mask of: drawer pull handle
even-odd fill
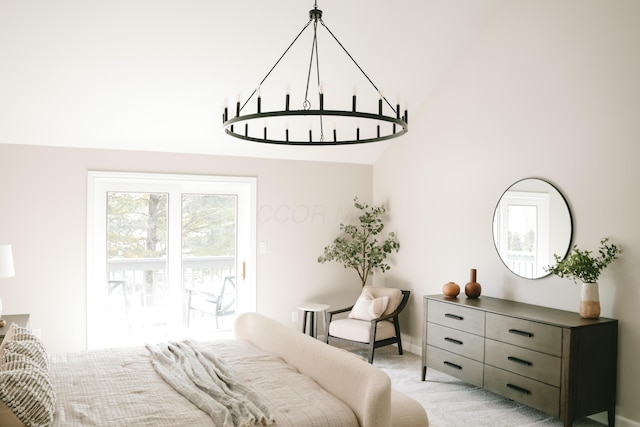
[[[444,316],[448,318],[454,319],[457,320],[462,320],[465,319],[461,316],[456,315],[454,314],[446,313]]]
[[[454,369],[462,370],[462,367],[456,364],[446,361],[443,362],[443,363],[448,366],[451,367],[456,368]]]
[[[530,395],[531,393],[530,391],[524,388],[517,386],[513,384],[508,383],[506,386],[511,389],[522,393],[525,394]]]
[[[451,343],[459,345],[463,345],[463,342],[452,338],[446,337],[445,336],[444,340]]]
[[[529,332],[523,331],[516,329],[509,329],[509,333],[527,337],[533,337],[534,335],[534,334]]]
[[[508,356],[508,360],[519,364],[527,366],[531,366],[533,365],[532,362],[527,361],[516,357],[510,356]]]

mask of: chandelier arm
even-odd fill
[[[309,20],[287,48],[286,48],[284,52],[278,59],[265,76],[261,81],[258,87],[262,85],[287,53],[299,38],[313,20],[314,19],[309,19]],[[246,105],[250,101],[257,91],[256,87],[251,94],[243,104],[238,113],[243,110]]]
[[[322,25],[326,29],[336,42],[343,50],[373,87],[377,91],[394,113],[398,113],[395,109],[381,92],[375,84],[353,57],[328,27],[321,18],[320,21]]]

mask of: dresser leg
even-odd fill
[[[423,366],[422,369],[422,373],[421,380],[424,381],[426,380],[426,376],[427,366]]]
[[[615,407],[614,407],[609,410],[608,411],[608,426],[610,427],[614,427],[615,425]]]

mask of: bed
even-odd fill
[[[203,343],[188,340],[137,347],[98,350],[49,356],[40,341],[27,330],[13,324],[0,348],[0,426],[45,426],[63,427],[85,426],[233,426],[238,425],[309,426],[416,427],[429,425],[423,406],[407,396],[391,390],[391,381],[384,372],[351,354],[323,343],[259,314],[246,313],[238,316],[234,327],[236,339]]]

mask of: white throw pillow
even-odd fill
[[[389,300],[388,296],[378,298],[374,298],[372,294],[367,290],[365,290],[358,299],[348,316],[350,318],[369,321],[378,318],[383,314],[387,307]]]

